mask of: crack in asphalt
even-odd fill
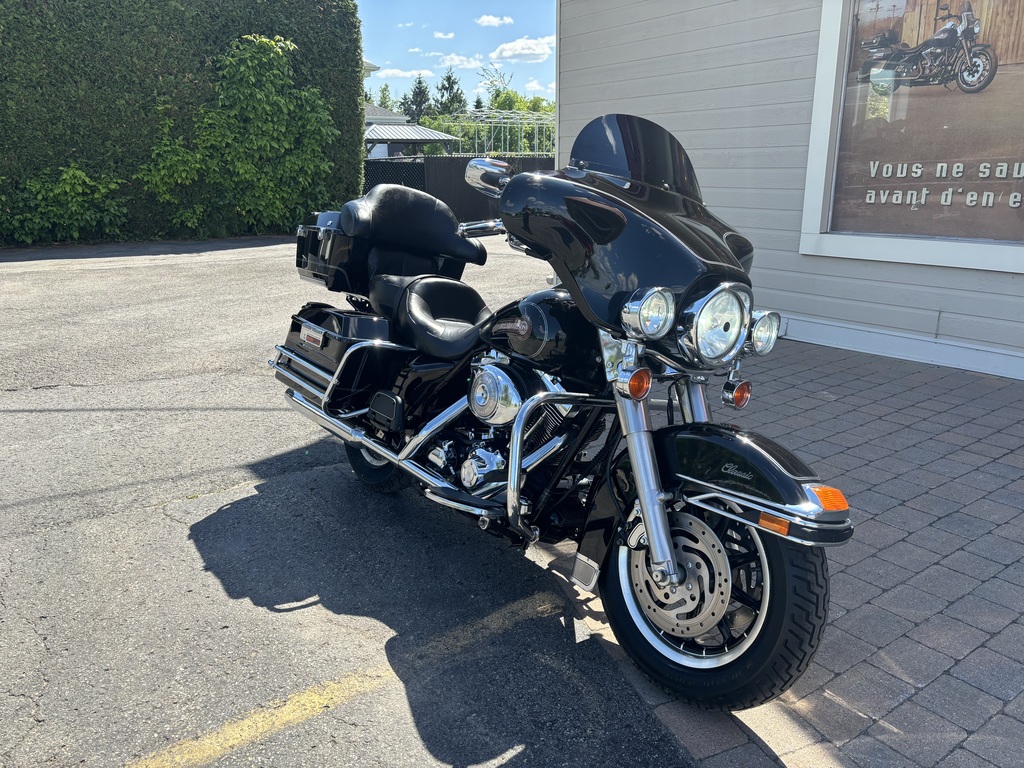
[[[5,388],[1,391],[14,393],[15,392],[43,390],[47,390],[63,388],[92,388],[105,386],[109,386],[102,383],[89,384],[79,383],[55,383],[53,384],[46,384],[32,385],[24,387]]]
[[[0,765],[14,764],[14,754],[28,739],[34,729],[39,727],[47,720],[42,714],[42,701],[50,682],[45,667],[45,659],[52,654],[48,635],[35,623],[48,617],[42,616],[34,620],[21,615],[20,621],[36,636],[43,651],[43,659],[37,666],[38,681],[34,686],[26,685],[24,691],[16,691],[9,686],[6,691],[8,698],[20,700],[14,711],[18,716],[10,726],[9,732],[14,730],[20,723],[23,732],[12,739],[9,745],[0,755]],[[0,608],[6,616],[9,607],[4,596],[7,592],[8,582],[15,572],[14,553],[8,550],[3,574],[0,578]],[[44,534],[42,542],[42,550],[48,549],[49,539]],[[27,710],[28,716],[20,717]],[[39,690],[33,691],[33,686]]]
[[[348,466],[343,462],[335,462],[327,464],[311,464],[280,473],[247,480],[166,499],[150,503],[140,504],[126,508],[83,514],[73,519],[67,520],[36,521],[30,532],[13,534],[12,539],[23,538],[42,532],[46,533],[68,529],[84,521],[95,521],[139,512],[156,511],[179,523],[190,524],[176,518],[162,508],[169,505],[198,499],[247,487],[251,488],[268,481],[318,469],[328,469]],[[87,493],[61,494],[46,497],[47,501],[73,497],[80,499],[84,496],[96,496],[111,491],[108,487]],[[0,510],[13,508],[22,505],[0,505]],[[146,482],[140,482],[132,485],[144,486]]]

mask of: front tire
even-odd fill
[[[356,476],[372,490],[381,493],[394,493],[409,485],[408,476],[400,468],[365,448],[349,443],[345,443],[345,448],[350,465]]]
[[[972,49],[969,60],[961,60],[957,75],[957,83],[961,90],[967,93],[978,93],[985,89],[993,80],[998,68],[998,61],[994,52],[989,49]]]
[[[608,620],[622,648],[640,669],[655,682],[688,701],[704,707],[731,710],[761,705],[785,692],[805,670],[819,644],[826,621],[829,596],[828,572],[824,549],[795,544],[722,517],[679,505],[668,511],[672,540],[681,581],[675,593],[651,580],[647,547],[631,549],[623,539],[613,546],[601,574],[601,593]]]

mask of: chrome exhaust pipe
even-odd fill
[[[410,473],[418,481],[432,489],[442,489],[461,492],[461,490],[426,468],[409,459],[402,459],[395,453],[382,444],[373,439],[362,429],[349,425],[340,419],[327,414],[313,403],[294,390],[288,389],[285,394],[289,404],[296,410],[329,432],[343,440],[363,447]],[[367,411],[365,409],[344,415],[349,418],[361,415]]]
[[[301,414],[343,441],[363,447],[407,472],[418,482],[425,486],[424,495],[433,501],[461,512],[476,516],[482,520],[494,520],[504,516],[492,509],[483,509],[472,505],[466,492],[410,458],[435,433],[462,413],[468,407],[467,398],[462,398],[436,417],[397,454],[362,430],[343,421],[366,414],[368,409],[357,410],[338,417],[331,416],[301,394],[289,388],[285,393],[288,404]],[[516,457],[515,471],[510,473],[510,479],[514,478],[517,498],[523,476],[552,456],[568,442],[568,436],[559,434],[521,460],[521,440],[514,440],[512,449]],[[532,399],[536,401],[555,399],[562,402],[571,400],[560,393],[547,393]],[[444,498],[438,491],[448,491],[460,496],[462,500]],[[525,526],[520,526],[517,532],[521,533]]]

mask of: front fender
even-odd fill
[[[853,527],[845,504],[824,504],[814,489],[822,486],[811,468],[791,452],[767,437],[729,426],[704,423],[663,427],[652,434],[662,488],[695,506],[731,518],[801,544],[823,546],[842,544],[852,536]],[[592,590],[599,569],[628,513],[636,491],[627,453],[617,455],[596,490],[578,550],[574,579],[579,585]]]

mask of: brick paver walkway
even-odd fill
[[[850,500],[857,531],[844,547],[830,549],[831,611],[823,643],[805,676],[780,701],[735,715],[702,712],[668,698],[631,671],[641,692],[703,768],[774,766],[942,766],[1024,766],[1024,382],[782,340],[770,357],[744,363],[744,374],[754,382],[754,399],[744,412],[715,407],[715,417],[768,435],[808,460],[824,480],[842,489]]]

